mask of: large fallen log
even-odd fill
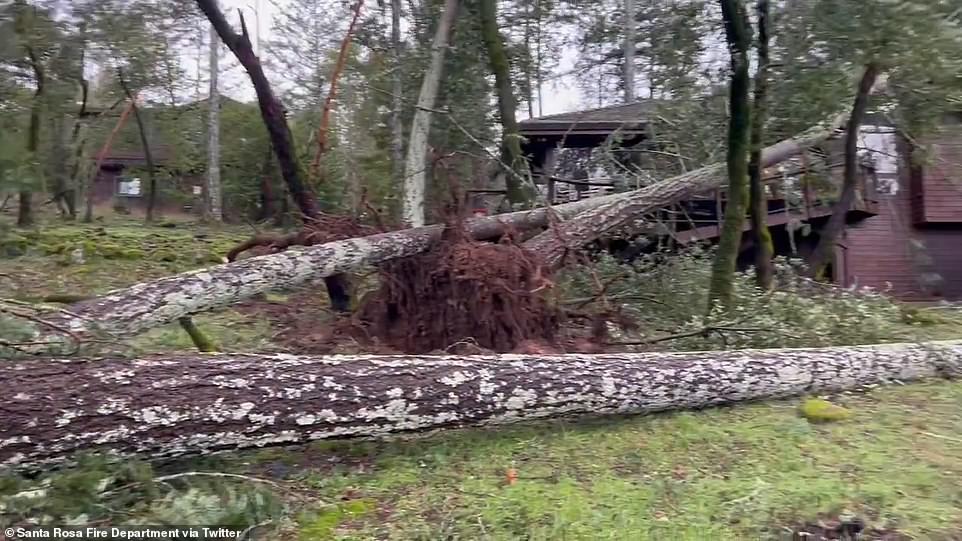
[[[423,252],[441,236],[442,226],[435,225],[322,244],[303,249],[251,258],[243,261],[180,274],[114,291],[104,296],[80,302],[45,318],[50,325],[40,328],[34,342],[50,342],[55,348],[64,341],[63,328],[71,333],[69,342],[103,333],[119,336],[132,335],[153,327],[177,321],[181,317],[214,309],[281,287],[290,287],[374,264]],[[527,242],[526,246],[557,264],[568,246],[579,246],[635,219],[641,224],[646,213],[698,193],[724,186],[726,178],[723,165],[712,165],[634,191],[593,198],[555,206],[468,220],[465,225],[474,238],[482,239],[495,238],[510,230],[523,230],[547,226],[551,214],[566,221]],[[767,167],[790,158],[838,134],[848,116],[840,114],[830,120],[794,137],[764,149],[762,160]]]
[[[130,360],[31,360],[8,363],[0,373],[0,466],[26,469],[63,461],[79,450],[157,458],[331,438],[376,437],[390,434],[579,414],[644,413],[819,392],[838,391],[881,382],[959,375],[962,368],[962,341],[921,344],[896,344],[810,349],[784,349],[714,352],[539,356],[521,355],[479,356],[354,356],[300,357],[287,355],[173,354]]]

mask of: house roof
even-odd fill
[[[658,100],[644,100],[631,103],[538,117],[519,122],[520,133],[525,136],[563,135],[567,133],[573,135],[607,135],[618,129],[628,132],[642,132],[645,128],[652,112],[658,104]]]
[[[627,120],[641,122],[647,120],[648,116],[657,104],[658,100],[640,100],[632,103],[615,105],[538,117],[522,121],[520,125],[535,125],[544,123],[561,122],[603,121],[620,122]]]
[[[619,133],[627,139],[640,140],[647,135],[649,119],[662,100],[647,99],[629,103],[533,118],[519,122],[519,132],[526,140],[526,147],[539,147],[552,146],[560,141],[567,147],[593,147],[600,144],[613,133]]]

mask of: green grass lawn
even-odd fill
[[[917,539],[959,539],[962,525],[962,383],[933,383],[880,389],[835,398],[854,411],[851,420],[831,424],[811,424],[797,414],[797,400],[640,417],[555,422],[438,434],[426,439],[385,443],[316,444],[298,449],[268,450],[236,459],[255,463],[247,468],[285,472],[296,484],[316,490],[321,502],[335,502],[299,516],[302,539],[776,539],[790,531],[791,527],[848,510],[880,528],[894,528]],[[508,484],[506,471],[515,468],[518,481]]]
[[[962,383],[930,382],[831,397],[854,412],[851,419],[831,424],[811,424],[797,414],[799,399],[642,417],[570,420],[441,433],[422,438],[377,442],[325,443],[238,453],[175,465],[174,469],[214,469],[279,480],[310,499],[299,499],[269,538],[309,539],[776,539],[789,533],[793,527],[851,511],[874,527],[895,529],[913,539],[962,539]],[[0,240],[7,255],[0,260],[0,296],[34,300],[53,293],[95,294],[136,282],[210,264],[249,231],[242,229],[149,228],[130,224],[105,227],[63,226]],[[276,327],[248,312],[227,310],[194,318],[225,350],[271,349]],[[179,327],[172,325],[147,332],[131,342],[139,352],[190,349],[190,341]],[[916,339],[961,337],[962,325],[952,318],[905,327]],[[71,261],[70,253],[79,247],[85,250],[84,264]],[[517,481],[508,483],[508,469],[517,471]]]

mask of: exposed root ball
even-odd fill
[[[444,349],[459,342],[472,341],[481,348],[506,353],[528,339],[552,341],[561,325],[561,312],[547,301],[545,293],[553,284],[545,277],[536,256],[505,240],[499,244],[481,243],[463,238],[448,238],[432,251],[382,265],[382,286],[364,306],[361,316],[370,327],[370,332],[385,343],[407,353],[418,354]]]

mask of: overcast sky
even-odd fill
[[[262,44],[269,40],[274,15],[286,0],[219,0],[228,19],[234,24],[238,23],[237,10],[242,9],[253,39],[257,39],[258,33]],[[581,98],[581,94],[572,75],[551,80],[544,85],[542,92],[543,101],[541,107],[543,115],[574,111],[586,107]],[[235,98],[247,101],[255,99],[253,89],[243,73],[238,68],[223,76],[223,81],[220,86],[223,92]],[[558,72],[565,72],[572,69],[577,59],[576,52],[569,46],[562,56]],[[519,107],[517,113],[520,119],[527,118],[527,107]],[[538,108],[537,103],[534,108],[537,115]],[[196,66],[192,59],[187,62]]]

